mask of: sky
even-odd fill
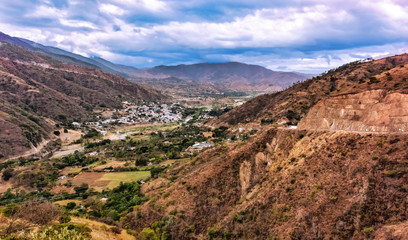
[[[45,45],[52,46],[90,57],[95,56],[104,58],[110,61],[140,68],[161,65],[189,64],[201,62],[225,62],[234,61],[260,65],[273,70],[312,73],[320,73],[352,61],[371,57],[376,58],[408,52],[408,0],[216,0],[20,0],[0,1],[0,31],[13,36],[25,38]]]

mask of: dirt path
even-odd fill
[[[295,128],[285,127],[279,127],[276,129],[291,130],[304,130],[308,131],[327,132],[332,132],[343,133],[347,133],[366,134],[376,134],[380,135],[387,134],[408,134],[408,132],[401,131],[399,132],[383,132],[377,131],[379,132],[371,131],[360,131],[342,130],[332,130],[328,129],[322,130],[312,130]]]
[[[52,141],[56,140],[58,138],[55,138],[51,139],[43,140],[41,143],[40,142],[36,148],[33,144],[31,149],[23,153],[24,154],[16,155],[12,156],[4,160],[5,161],[13,160],[16,159],[21,158],[25,158],[30,156],[41,152],[45,146]]]
[[[71,145],[64,147],[66,148],[61,148],[65,150],[61,150],[57,151],[53,154],[52,158],[59,157],[60,157],[74,153],[76,151],[82,151],[85,149],[79,144],[74,144],[76,145]]]

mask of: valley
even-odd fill
[[[408,219],[408,155],[406,150],[408,145],[408,53],[377,59],[369,58],[352,62],[308,79],[302,74],[276,72],[262,67],[232,62],[168,66],[140,69],[114,64],[99,58],[88,58],[0,34],[0,120],[0,239],[7,239],[73,239],[387,239],[405,239]]]

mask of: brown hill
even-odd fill
[[[239,123],[252,122],[254,121],[259,122],[264,118],[273,119],[277,121],[280,119],[285,119],[292,123],[298,123],[301,118],[305,116],[309,109],[322,99],[350,94],[355,94],[371,90],[381,89],[389,92],[408,93],[408,54],[404,54],[373,61],[362,61],[350,63],[322,75],[297,84],[283,91],[260,96],[227,113],[212,122],[215,125],[234,125]]]
[[[0,42],[0,140],[0,154],[5,157],[24,152],[29,149],[32,145],[36,146],[41,140],[48,137],[53,125],[48,119],[61,123],[84,120],[92,118],[92,110],[96,107],[109,107],[114,108],[121,107],[121,102],[125,100],[136,102],[167,100],[165,96],[156,91],[131,83],[119,76],[106,73],[100,70],[62,63],[51,58],[10,43]]]
[[[144,188],[145,193],[153,198],[128,220],[135,230],[139,230],[170,215],[172,220],[166,230],[175,239],[286,239],[363,239],[387,232],[388,236],[396,235],[389,226],[404,226],[408,218],[406,207],[407,202],[406,183],[408,176],[406,149],[407,135],[388,135],[302,131],[296,130],[270,129],[245,145],[220,148],[201,154],[196,160],[185,166],[179,167],[163,176],[178,178],[171,184],[166,180],[159,179]]]
[[[142,187],[143,192],[152,198],[127,219],[127,223],[138,232],[147,227],[154,228],[157,234],[168,233],[174,239],[395,239],[406,239],[408,216],[407,206],[408,156],[406,152],[408,135],[401,131],[408,124],[404,107],[408,89],[408,54],[373,61],[355,62],[331,71],[324,75],[296,85],[282,92],[261,96],[226,114],[213,122],[220,125],[240,124],[255,127],[263,118],[286,119],[293,124],[299,123],[299,129],[279,128],[273,125],[261,125],[258,133],[246,142],[232,143],[205,151],[190,162],[163,173],[160,178]]]

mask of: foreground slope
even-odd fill
[[[92,118],[92,110],[96,107],[118,108],[124,100],[137,102],[150,101],[159,101],[167,98],[156,91],[131,83],[116,75],[109,74],[100,70],[62,63],[46,56],[7,42],[0,42],[0,123],[2,131],[0,133],[0,154],[5,157],[21,153],[40,143],[45,138],[49,138],[55,123],[68,123]]]
[[[408,54],[372,61],[357,62],[346,65],[321,76],[296,85],[282,92],[261,96],[225,114],[209,124],[229,125],[233,131],[239,127],[244,131],[255,128],[259,132],[246,141],[230,143],[205,151],[188,163],[162,173],[161,177],[143,186],[142,191],[152,198],[127,219],[127,223],[143,235],[151,228],[157,234],[168,233],[174,239],[372,239],[404,239],[408,230],[407,190],[408,156],[406,151],[408,139],[405,129],[408,123],[404,109],[408,86]],[[285,120],[299,125],[299,129],[288,129],[285,125],[267,124],[272,121],[260,121],[266,119]]]

